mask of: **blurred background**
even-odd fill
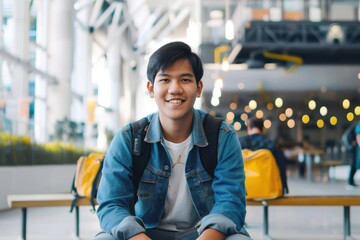
[[[122,125],[156,111],[156,105],[148,96],[146,88],[146,69],[149,55],[160,46],[171,41],[185,41],[200,55],[204,63],[204,89],[201,97],[195,106],[222,118],[233,125],[240,136],[246,134],[246,119],[252,116],[265,119],[265,133],[283,149],[288,161],[288,175],[290,179],[290,192],[292,176],[298,177],[306,183],[330,183],[334,180],[343,180],[347,178],[350,158],[340,140],[346,128],[360,120],[360,0],[136,0],[0,0],[0,209],[7,209],[6,196],[12,193],[44,193],[69,192],[77,158],[91,151],[105,152],[113,136]]]
[[[356,0],[215,0],[175,1],[147,0],[137,1],[115,0],[80,0],[76,1],[44,0],[2,0],[0,15],[2,29],[0,55],[0,131],[19,136],[27,136],[31,142],[46,143],[53,141],[64,141],[81,148],[106,150],[110,139],[120,126],[156,110],[153,101],[148,98],[145,86],[147,80],[145,75],[147,60],[152,51],[167,42],[177,40],[186,41],[203,58],[205,69],[203,94],[196,106],[223,118],[234,126],[240,135],[246,133],[245,120],[252,115],[264,118],[269,136],[273,139],[288,145],[307,142],[318,148],[332,147],[336,145],[344,129],[360,117],[360,26],[359,21],[360,1]]]

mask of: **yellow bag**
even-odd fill
[[[261,149],[254,151],[243,149],[242,153],[244,161],[244,169],[246,178],[245,181],[246,190],[247,194],[246,199],[270,199],[279,197],[283,195],[281,178],[279,169],[277,165],[276,161],[271,151],[267,149]]]
[[[73,207],[75,206],[76,202],[79,198],[88,198],[94,208],[97,191],[98,186],[101,176],[102,165],[103,165],[104,154],[100,153],[90,153],[87,157],[85,156],[80,157],[77,162],[76,170],[72,187],[72,191],[75,197],[70,211],[72,211]]]

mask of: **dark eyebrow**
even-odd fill
[[[189,73],[185,73],[180,75],[182,77],[195,77],[194,74]],[[170,76],[170,74],[164,73],[158,73],[157,76]]]

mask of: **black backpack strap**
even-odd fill
[[[149,143],[145,142],[144,139],[148,128],[149,122],[147,118],[143,118],[130,124],[133,139],[132,160],[133,168],[132,166],[133,176],[132,180],[134,188],[134,204],[137,200],[137,192],[140,180],[149,160],[150,154],[150,147]]]
[[[203,166],[207,172],[208,173],[213,177],[214,177],[214,171],[216,167],[217,163],[218,149],[218,143],[219,131],[222,121],[222,119],[214,117],[210,114],[206,114],[203,121],[203,126],[206,137],[208,141],[208,145],[205,147],[201,147],[199,148],[200,158]]]

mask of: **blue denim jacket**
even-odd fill
[[[102,229],[110,233],[117,239],[127,239],[141,232],[145,232],[145,228],[153,228],[157,226],[164,210],[165,198],[167,193],[169,177],[171,173],[171,160],[165,146],[161,130],[158,113],[147,116],[150,122],[145,141],[152,143],[152,148],[149,161],[141,179],[137,193],[139,199],[135,206],[135,217],[132,213],[131,204],[133,197],[132,172],[132,144],[131,127],[127,125],[120,129],[114,138],[106,155],[97,198],[99,205],[97,212]],[[200,220],[199,233],[209,227],[216,229],[227,235],[238,233],[247,234],[243,227],[246,212],[246,208],[243,161],[241,153],[241,148],[236,134],[232,127],[225,122],[221,125],[218,144],[218,161],[213,178],[205,171],[200,160],[198,148],[207,146],[208,143],[201,123],[206,113],[200,110],[194,110],[194,112],[190,150],[185,168],[186,178],[194,205]]]

